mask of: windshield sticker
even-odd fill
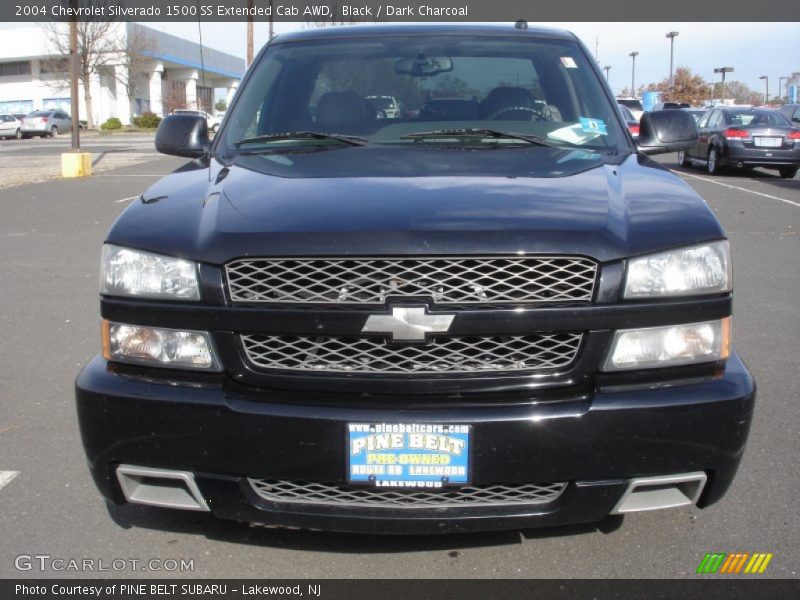
[[[560,58],[562,65],[566,68],[573,69],[577,69],[578,67],[574,59],[570,56],[563,56]]]
[[[607,135],[607,130],[605,122],[603,120],[583,117],[579,117],[579,120],[582,130],[587,133],[596,133],[602,135]]]

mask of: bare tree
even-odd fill
[[[186,109],[187,105],[185,85],[181,82],[176,82],[168,80],[162,83],[162,103],[164,114],[170,114],[174,111],[180,109]]]
[[[78,35],[78,78],[84,89],[84,98],[86,109],[86,118],[89,129],[94,126],[92,104],[91,79],[108,60],[109,56],[119,51],[119,41],[113,34],[117,25],[113,22],[95,21],[79,21],[77,25]],[[43,62],[43,68],[54,73],[64,68],[64,59],[70,55],[69,27],[65,23],[50,22],[41,24],[49,38],[49,47],[46,53],[54,57]],[[68,89],[69,82],[60,82],[57,78],[49,86],[57,88],[62,86]]]
[[[115,78],[123,85],[129,103],[133,102],[137,95],[144,67],[150,63],[155,47],[155,43],[144,28],[132,23],[128,23],[126,39],[121,41],[117,44],[118,52],[118,64],[120,68],[115,69]]]

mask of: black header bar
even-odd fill
[[[531,22],[568,21],[607,22],[612,21],[661,22],[700,21],[723,22],[784,22],[798,19],[800,12],[785,0],[760,0],[756,5],[750,0],[726,0],[723,8],[719,3],[688,0],[564,0],[551,1],[529,0],[223,0],[3,0],[0,4],[0,21],[10,22],[76,20],[163,22],[176,21],[232,22],[252,19],[258,21],[293,22],[369,23],[380,22],[514,22],[522,18]]]

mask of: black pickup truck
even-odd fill
[[[634,143],[595,61],[574,35],[532,26],[371,26],[311,30],[278,36],[263,49],[246,75],[217,135],[210,141],[205,120],[191,115],[168,116],[156,132],[159,151],[194,159],[145,191],[118,217],[103,246],[101,282],[102,352],[78,376],[75,387],[82,436],[92,475],[108,500],[203,511],[225,518],[293,527],[376,533],[438,533],[600,521],[610,514],[716,502],[728,489],[742,456],[754,408],[755,384],[731,344],[732,276],[728,241],[714,214],[694,191],[647,155],[685,150],[698,140],[694,119],[682,110],[646,113]],[[404,110],[379,116],[373,97],[395,97]]]

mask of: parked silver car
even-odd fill
[[[14,138],[19,139],[22,137],[21,127],[22,125],[21,121],[12,114],[0,114],[0,139]]]
[[[68,133],[71,129],[71,117],[63,111],[58,109],[50,109],[52,110],[35,111],[27,115],[22,123],[21,131],[22,137],[40,136],[41,137],[55,137],[62,133]]]

